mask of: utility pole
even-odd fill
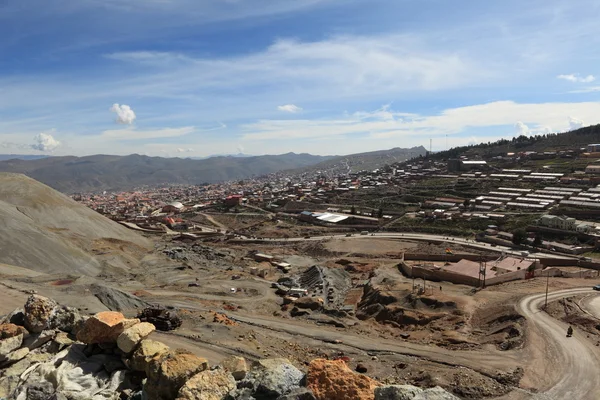
[[[545,295],[545,299],[544,310],[546,310],[548,301],[548,297],[549,281],[549,269],[547,272],[547,282]]]

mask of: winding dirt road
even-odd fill
[[[529,362],[525,369],[525,375],[521,384],[540,389],[540,393],[528,397],[533,399],[556,400],[564,399],[575,400],[580,399],[584,400],[600,398],[600,381],[598,377],[600,370],[600,351],[581,332],[576,332],[572,338],[566,338],[567,325],[553,318],[542,310],[545,300],[545,293],[528,296],[522,299],[518,306],[519,311],[527,318],[529,325],[527,350]],[[593,293],[591,289],[582,288],[565,290],[548,293],[548,302],[571,296]]]

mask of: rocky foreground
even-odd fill
[[[216,366],[211,367],[206,359],[179,349],[171,349],[162,343],[147,338],[155,329],[155,325],[135,319],[128,319],[118,312],[102,312],[90,317],[82,317],[76,309],[59,305],[52,300],[41,296],[31,295],[22,309],[14,311],[0,320],[0,399],[33,400],[131,400],[135,399],[160,400],[344,400],[360,399],[387,400],[449,400],[458,398],[438,387],[425,390],[409,385],[383,385],[373,379],[350,370],[343,360],[316,359],[309,364],[306,374],[285,359],[267,359],[250,362],[241,357],[229,357]]]

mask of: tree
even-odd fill
[[[383,212],[382,208],[379,208],[378,213],[378,217],[379,219],[383,218]]]
[[[518,229],[514,231],[513,232],[512,243],[517,246],[521,245],[525,242],[527,238],[527,234],[525,230],[523,229]]]
[[[351,213],[352,215],[356,215],[356,209],[354,205],[353,205],[351,209]]]
[[[542,245],[543,238],[542,238],[541,234],[537,233],[535,237],[533,243],[534,246],[538,247]]]

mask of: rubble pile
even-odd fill
[[[173,330],[181,326],[182,322],[181,318],[173,311],[167,310],[163,308],[157,307],[149,307],[144,309],[138,314],[137,318],[142,322],[147,322],[152,324],[159,330],[164,331],[168,331]]]
[[[241,357],[231,356],[212,368],[206,359],[181,349],[172,349],[162,343],[149,339],[149,335],[156,329],[152,323],[126,318],[120,312],[110,311],[101,312],[90,317],[82,317],[75,309],[59,306],[54,300],[32,294],[22,310],[16,310],[0,320],[0,399],[17,400],[243,400],[316,400],[354,399],[361,400],[427,399],[454,400],[458,398],[439,388],[423,390],[412,386],[386,386],[361,374],[351,371],[343,360],[316,359],[311,362],[306,374],[285,359],[267,359],[250,362]]]

